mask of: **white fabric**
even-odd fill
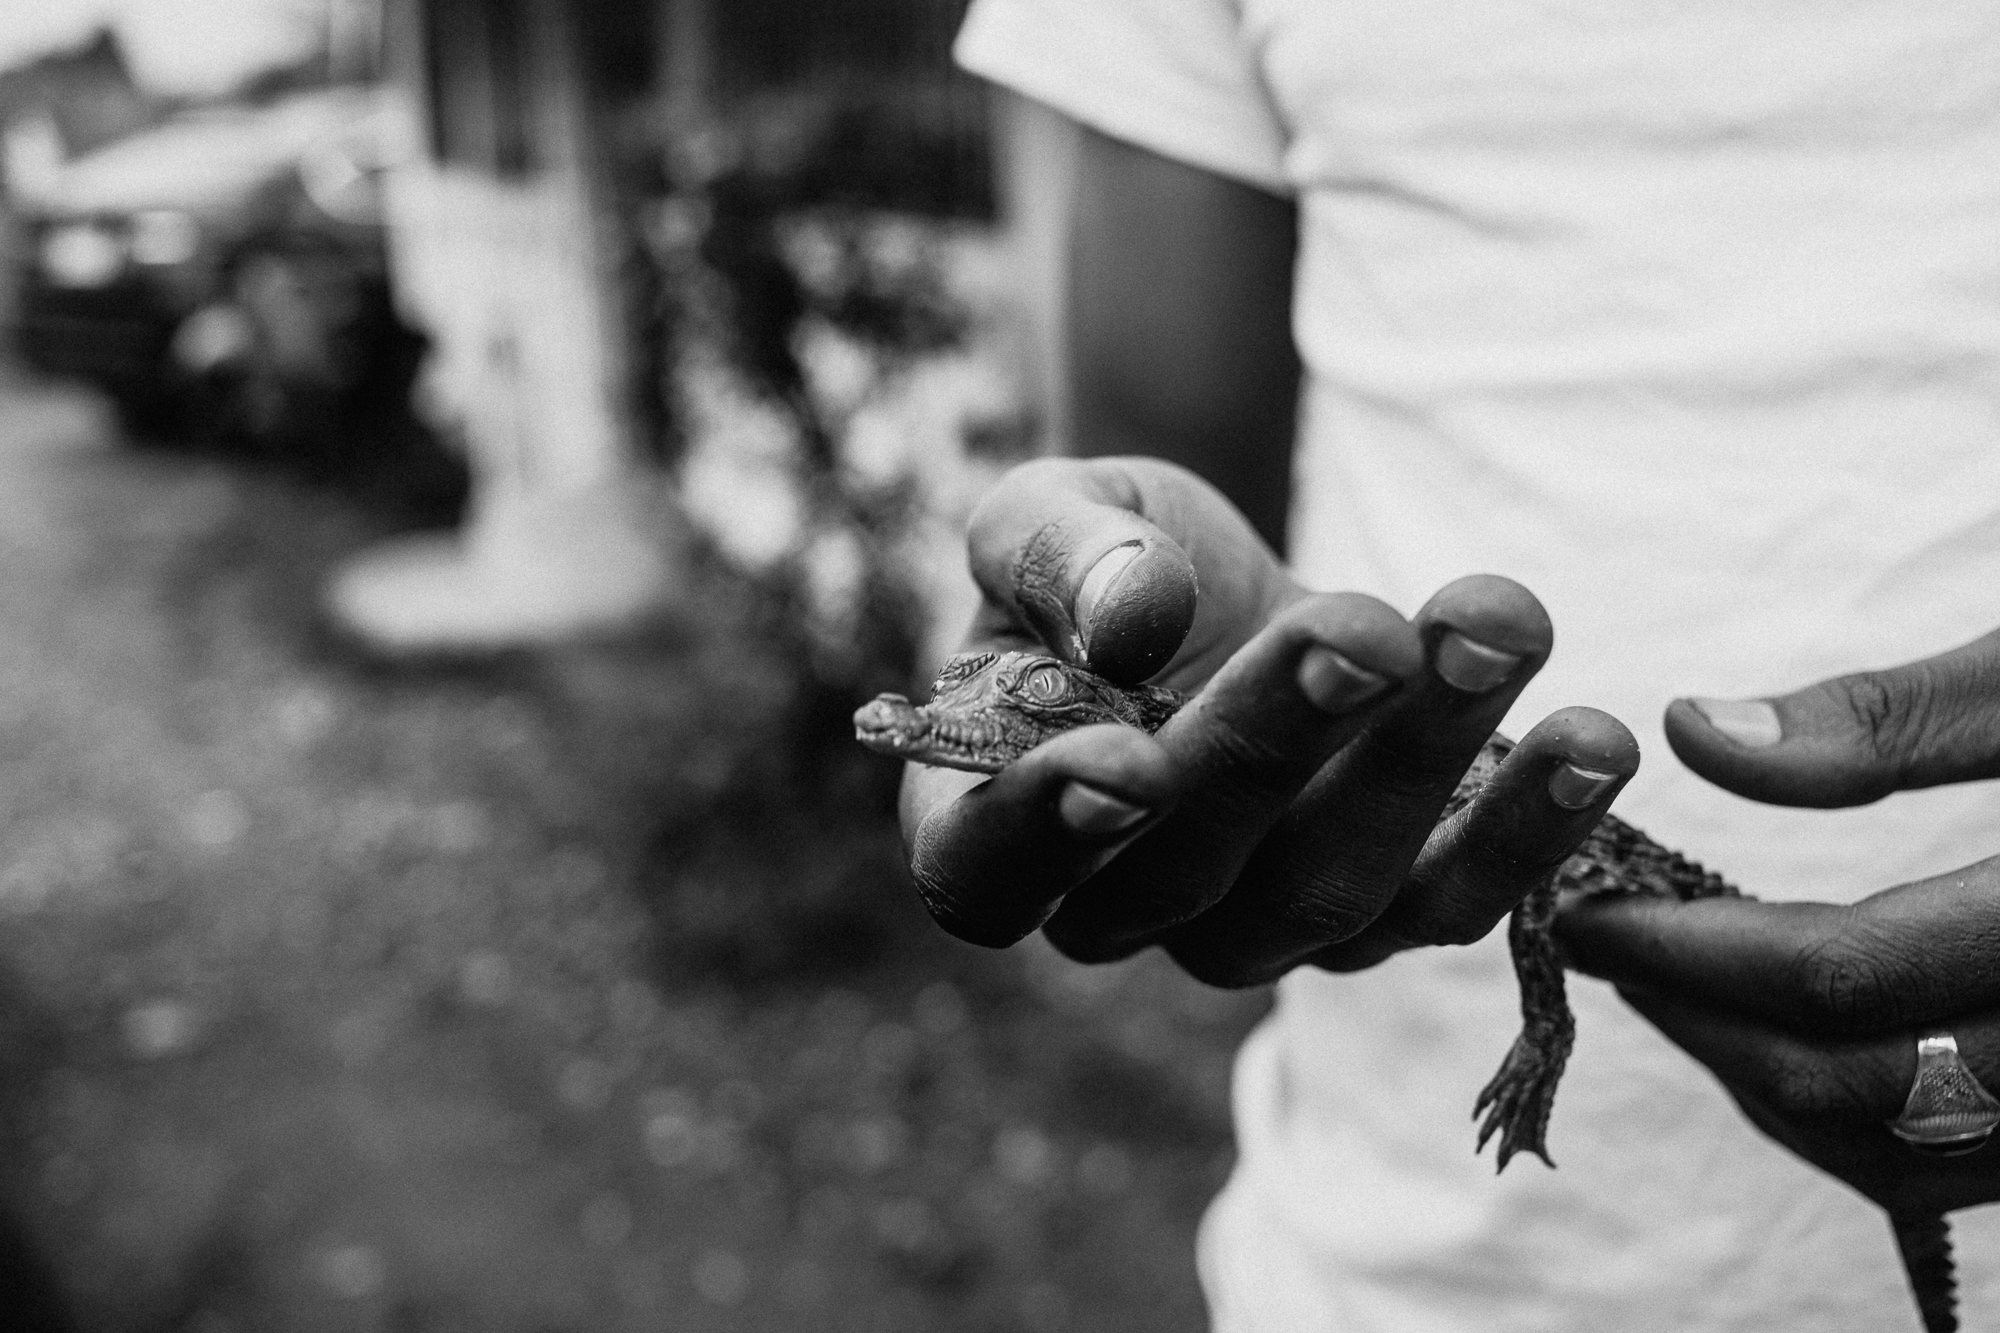
[[[2000,792],[1986,783],[1901,795],[1857,812],[1784,811],[1709,789],[1678,766],[1659,731],[1661,709],[1676,694],[1756,695],[1940,650],[2000,625],[2000,12],[1986,0],[1239,0],[979,0],[960,42],[967,66],[1140,145],[1297,197],[1303,212],[1295,321],[1310,380],[1297,475],[1294,561],[1316,584],[1374,590],[1409,612],[1445,580],[1481,569],[1517,577],[1542,596],[1559,631],[1556,655],[1508,721],[1515,733],[1565,703],[1599,705],[1633,726],[1647,757],[1619,812],[1763,896],[1847,899],[2000,851]],[[1239,1168],[1205,1224],[1200,1258],[1218,1329],[1392,1333],[1470,1330],[1830,1330],[1916,1327],[1886,1226],[1872,1207],[1755,1134],[1713,1082],[1594,981],[1571,980],[1581,1036],[1549,1132],[1556,1173],[1526,1159],[1498,1179],[1471,1151],[1470,1104],[1518,1026],[1502,931],[1473,948],[1409,953],[1359,976],[1296,972],[1238,1063]],[[2000,1209],[1956,1215],[1969,1326],[2000,1324]]]

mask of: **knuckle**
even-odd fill
[[[1820,938],[1800,953],[1795,980],[1797,993],[1803,997],[1806,1020],[1839,1028],[1868,1027],[1895,1022],[1904,1004],[1893,963],[1863,941],[1844,934]]]
[[[1856,728],[1874,744],[1885,736],[1897,717],[1899,695],[1883,673],[1860,673],[1844,679],[1841,698]]]
[[[1350,939],[1382,918],[1381,905],[1358,887],[1336,878],[1327,878],[1308,884],[1303,891],[1282,906],[1275,916],[1284,938],[1304,942],[1314,949]]]
[[[1289,767],[1287,754],[1282,747],[1256,734],[1236,721],[1215,710],[1209,714],[1212,726],[1208,739],[1226,765],[1253,773],[1283,767]]]
[[[1261,734],[1243,718],[1230,716],[1226,709],[1213,708],[1203,711],[1199,744],[1204,753],[1194,762],[1210,776],[1205,793],[1206,802],[1228,818],[1258,818],[1276,804],[1290,800],[1309,773],[1312,756],[1295,754],[1279,739]]]
[[[1868,757],[1898,772],[1921,750],[1937,725],[1936,686],[1928,671],[1904,670],[1892,672],[1863,672],[1845,679],[1841,697]]]
[[[1993,669],[1977,662],[1970,668],[1924,670],[1917,693],[1919,703],[1911,707],[1903,724],[1903,760],[1898,775],[1906,779],[1916,776],[1911,770],[1929,760],[1990,756],[2000,750],[2000,693]]]

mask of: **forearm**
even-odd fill
[[[1179,463],[1209,480],[1243,511],[1270,543],[1282,550],[1300,372],[1290,327],[1291,286],[1296,237],[1296,210],[1292,201],[1085,131],[1067,247],[1066,365],[1073,451],[1080,454],[1144,453]]]
[[[1175,415],[1154,410],[1143,397],[1124,392],[1120,384],[1079,385],[1073,401],[1074,451],[1077,455],[1145,454],[1183,465],[1217,487],[1251,522],[1273,549],[1285,550],[1292,449],[1296,419],[1297,372],[1294,363],[1289,377],[1272,374],[1265,393],[1248,401],[1205,404],[1209,410]]]

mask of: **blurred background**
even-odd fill
[[[1063,412],[1050,378],[1055,273],[1032,220],[1060,207],[1060,143],[948,65],[958,0],[0,0],[0,1325],[8,1330],[1170,1330],[1202,1327],[1191,1259],[1195,1219],[1228,1167],[1227,1061],[1262,1001],[1204,990],[1150,961],[1080,970],[1034,941],[1001,954],[956,944],[928,923],[900,869],[892,764],[853,745],[848,714],[879,689],[920,692],[969,610],[963,519],[1000,469],[1060,443]]]

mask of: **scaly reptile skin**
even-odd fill
[[[1559,870],[1525,897],[1510,918],[1509,944],[1520,989],[1523,1027],[1495,1075],[1478,1095],[1473,1115],[1482,1117],[1475,1152],[1498,1132],[1498,1168],[1503,1170],[1516,1152],[1531,1152],[1553,1167],[1544,1142],[1555,1091],[1574,1041],[1574,1020],[1566,998],[1563,969],[1549,930],[1562,891],[1630,893],[1687,900],[1737,894],[1734,885],[1607,814]],[[1076,726],[1113,721],[1156,733],[1186,699],[1173,691],[1147,686],[1126,689],[1060,659],[1024,652],[964,654],[946,663],[925,706],[894,694],[883,694],[855,712],[856,739],[873,751],[908,761],[994,774],[1042,742]],[[1946,1220],[1935,1214],[1890,1217],[1927,1333],[1950,1333],[1957,1328],[1954,1275]],[[1447,803],[1440,819],[1453,818],[1473,800],[1513,746],[1498,734],[1483,747]]]

